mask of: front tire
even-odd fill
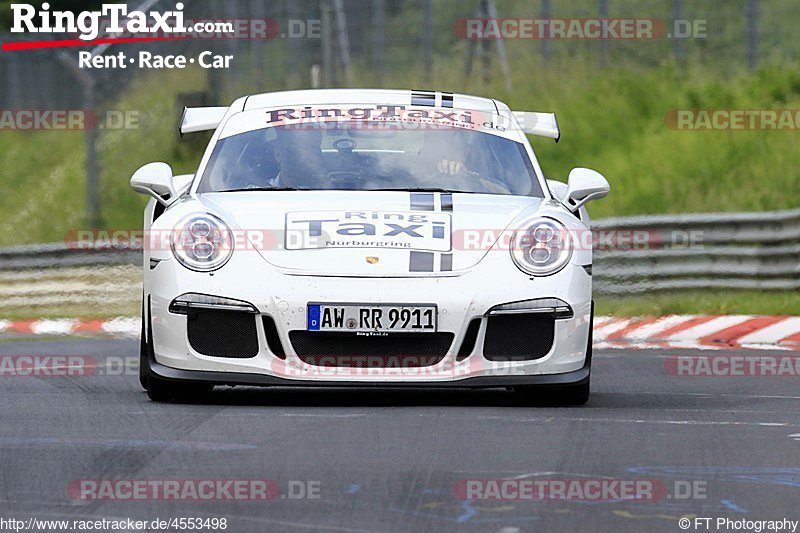
[[[147,394],[150,400],[157,402],[169,402],[192,403],[202,399],[206,395],[213,390],[213,385],[202,384],[198,383],[178,383],[163,380],[150,375],[148,378]]]
[[[577,384],[558,387],[546,386],[527,386],[515,387],[515,393],[520,397],[522,405],[531,406],[581,406],[587,403],[590,395],[590,380],[588,376],[584,382]]]
[[[588,402],[590,395],[590,378],[587,378],[586,382],[582,384],[564,387],[556,393],[555,399],[560,405],[571,406],[580,406],[584,405]]]
[[[143,298],[142,309],[142,316],[141,321],[142,323],[140,337],[139,377],[139,381],[142,388],[146,390],[148,389],[147,382],[148,374],[147,370],[148,366],[148,355],[149,347],[146,338],[146,326],[145,328],[146,321],[144,301]]]
[[[212,391],[214,385],[199,383],[185,383],[165,380],[155,375],[150,371],[149,362],[153,357],[152,329],[149,314],[145,315],[145,305],[143,300],[142,313],[142,325],[140,346],[139,379],[141,386],[145,389],[150,400],[158,402],[190,402],[195,401]]]
[[[590,373],[583,382],[556,387],[542,387],[530,386],[516,387],[515,391],[522,396],[526,404],[533,405],[583,406],[588,402],[590,395],[590,385],[592,354],[594,302],[592,302],[585,360],[585,365],[590,369]]]

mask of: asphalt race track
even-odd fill
[[[229,531],[548,531],[679,531],[678,518],[800,519],[800,394],[797,377],[676,377],[665,371],[665,359],[677,355],[706,355],[710,352],[613,350],[595,352],[592,399],[584,408],[520,407],[514,394],[506,391],[394,390],[218,389],[204,405],[158,404],[150,402],[139,386],[134,368],[123,371],[117,363],[138,353],[138,340],[64,339],[45,341],[6,340],[0,344],[0,355],[78,355],[96,358],[102,370],[91,375],[2,377],[0,510],[3,517],[53,519],[225,517]],[[68,489],[78,480],[177,480],[271,479],[278,483],[281,493],[270,501],[79,500]],[[667,490],[663,497],[644,500],[463,500],[452,492],[464,480],[499,480],[508,478],[558,480],[652,480]],[[295,499],[288,492],[291,484],[295,493],[319,490],[317,499]],[[734,351],[714,351],[713,355],[735,355]]]

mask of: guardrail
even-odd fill
[[[684,289],[736,289],[793,290],[800,289],[800,209],[752,213],[725,213],[629,217],[597,220],[593,225],[597,249],[594,256],[595,268],[595,288],[599,293],[618,294]],[[609,240],[608,233],[619,236],[626,232],[634,234],[626,237],[632,243],[606,250],[603,246],[603,239]]]
[[[800,209],[795,210],[752,213],[726,213],[648,216],[602,219],[593,222],[595,252],[594,259],[595,288],[598,292],[608,294],[627,294],[684,289],[735,289],[800,290]],[[114,248],[103,245],[79,248],[67,242],[0,248],[0,272],[76,267],[132,265],[141,264],[141,251],[123,247]]]
[[[116,266],[142,263],[142,251],[120,246],[115,247],[104,244],[77,247],[73,244],[65,242],[17,246],[4,248],[0,248],[0,272],[36,269],[45,269],[89,266]]]

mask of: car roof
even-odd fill
[[[243,106],[243,111],[265,108],[285,106],[328,105],[342,105],[346,104],[365,105],[387,104],[392,105],[414,105],[444,107],[459,109],[479,110],[485,112],[503,114],[510,113],[509,107],[501,102],[489,98],[438,91],[417,90],[357,89],[314,89],[306,90],[283,91],[246,96]]]

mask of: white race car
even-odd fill
[[[608,194],[608,182],[597,172],[583,168],[572,169],[567,183],[546,181],[525,133],[559,139],[554,113],[513,112],[503,103],[492,99],[441,92],[351,89],[290,91],[240,97],[228,107],[186,108],[180,133],[214,130],[196,174],[174,176],[167,163],[146,164],[131,177],[132,189],[153,196],[145,210],[144,285],[140,379],[152,400],[196,399],[216,385],[319,386],[504,387],[569,404],[584,404],[589,397],[592,317],[592,248],[585,202]]]

